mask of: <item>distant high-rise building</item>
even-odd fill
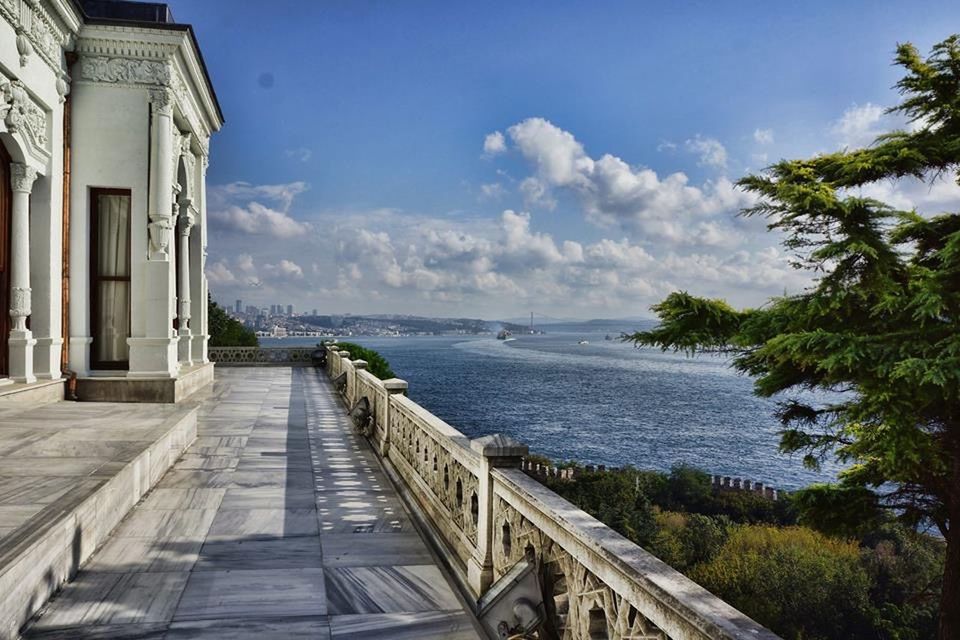
[[[276,305],[274,304],[273,303],[270,307],[270,315],[276,315]]]
[[[242,311],[242,301],[238,298],[235,302],[235,312],[239,315]]]
[[[289,316],[293,316],[293,310],[294,308],[292,304],[288,304],[286,308],[287,314]]]
[[[312,308],[312,314],[313,316],[317,316],[318,315],[318,311],[315,307],[313,310]]]

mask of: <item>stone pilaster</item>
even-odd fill
[[[147,232],[149,236],[146,260],[139,264],[140,280],[143,284],[141,292],[135,295],[133,308],[134,326],[143,327],[142,333],[130,338],[130,366],[127,377],[156,378],[175,378],[178,374],[178,340],[173,334],[172,322],[175,312],[175,285],[176,271],[172,259],[174,248],[171,237],[174,224],[174,178],[173,111],[175,96],[169,88],[158,88],[150,91],[152,121],[151,126],[151,144],[152,150]]]

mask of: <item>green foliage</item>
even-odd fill
[[[803,527],[776,528],[767,526],[744,525],[734,528],[726,542],[712,560],[691,569],[690,577],[760,622],[772,628],[786,640],[809,640],[874,637],[866,634],[871,627],[870,584],[868,573],[860,562],[860,552],[856,542],[837,540]]]
[[[869,491],[816,485],[774,501],[749,491],[713,490],[708,474],[690,466],[677,466],[668,474],[629,468],[590,472],[576,464],[573,480],[545,477],[541,482],[693,579],[713,580],[707,588],[785,637],[826,638],[837,640],[859,637],[893,640],[919,640],[931,637],[937,623],[936,606],[944,565],[944,542],[905,527],[876,506],[876,495]],[[838,576],[829,577],[824,593],[816,591],[816,572],[823,563],[833,562],[838,549],[843,551]],[[822,626],[800,625],[806,615],[816,615],[815,605],[838,596]],[[789,548],[769,558],[763,557],[763,548],[781,544]],[[825,539],[829,543],[821,556],[809,551]],[[772,580],[769,592],[764,584],[750,585],[750,579]],[[539,464],[554,466],[547,457],[533,456]],[[848,518],[863,518],[859,525],[851,526]],[[848,586],[856,587],[852,593],[836,595]],[[735,531],[741,542],[728,545]],[[815,591],[813,600],[806,600],[811,589]],[[811,526],[797,526],[798,521]]]
[[[661,321],[657,329],[628,336],[634,343],[693,353],[721,350],[731,354],[734,368],[753,377],[757,395],[789,394],[812,389],[843,393],[840,402],[807,403],[796,399],[783,401],[778,416],[783,425],[782,451],[803,453],[810,467],[831,454],[847,465],[836,487],[817,487],[797,500],[806,520],[827,531],[857,531],[857,518],[873,518],[871,506],[886,507],[906,524],[934,523],[947,542],[939,638],[960,638],[960,405],[960,212],[927,217],[858,195],[860,186],[906,176],[926,180],[944,177],[960,180],[960,35],[937,44],[926,59],[909,43],[897,47],[896,61],[906,72],[898,87],[904,99],[893,109],[912,120],[911,130],[888,133],[867,148],[820,155],[810,159],[779,161],[762,174],[743,177],[738,185],[758,198],[742,215],[766,217],[769,229],[779,232],[796,265],[817,275],[815,285],[801,293],[773,299],[758,309],[736,311],[721,301],[697,298],[685,292],[673,293],[654,308]]]
[[[871,578],[871,600],[876,604],[875,625],[884,637],[900,640],[918,640],[934,637],[936,630],[938,597],[940,592],[943,569],[943,542],[894,523],[889,523],[867,534],[861,552],[862,562]]]
[[[560,481],[553,479],[547,479],[546,484],[572,503],[642,546],[649,545],[656,531],[653,509],[648,494],[638,488],[639,471],[629,470],[625,473],[591,472],[578,468],[573,482]]]
[[[208,296],[208,319],[209,345],[213,347],[258,346],[259,342],[254,332],[235,319],[229,316],[226,311],[222,308]]]
[[[696,565],[710,561],[717,555],[729,536],[732,526],[730,519],[725,516],[712,517],[699,514],[688,514],[668,511],[657,514],[656,519],[658,530],[651,543],[649,550],[663,560],[680,571],[687,571]]]
[[[363,347],[354,343],[344,342],[340,342],[336,344],[339,349],[348,351],[352,360],[360,359],[367,362],[367,370],[379,379],[383,380],[397,377],[391,369],[387,360],[380,354],[377,351]]]

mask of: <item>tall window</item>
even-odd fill
[[[130,335],[131,286],[130,277],[130,212],[131,190],[109,189],[92,189],[91,194],[91,324],[92,339],[91,351],[92,369],[128,369],[129,351],[127,339]]]

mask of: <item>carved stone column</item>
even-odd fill
[[[175,97],[170,89],[161,87],[150,91],[151,109],[151,153],[149,193],[147,216],[148,243],[145,260],[135,258],[132,266],[135,279],[140,286],[134,285],[134,304],[132,310],[134,334],[128,341],[130,348],[130,366],[127,378],[176,378],[178,374],[178,339],[173,328],[173,320],[176,314],[176,272],[174,258],[175,249],[172,236],[175,222],[174,177],[174,160],[179,151],[173,144],[174,121],[173,116]]]
[[[172,159],[174,154],[173,141],[173,114],[174,94],[168,89],[151,90],[151,102],[153,106],[155,129],[154,142],[157,146],[157,159],[153,198],[149,214],[149,260],[169,261],[169,248],[172,227],[171,214],[174,204],[172,187],[174,180]]]
[[[11,163],[11,183],[13,194],[11,228],[10,306],[9,312],[13,322],[9,338],[10,364],[10,377],[17,382],[31,383],[36,381],[33,369],[33,348],[36,342],[26,324],[27,319],[31,313],[29,207],[30,195],[37,173],[35,169],[20,163]]]
[[[179,245],[177,249],[179,253],[178,265],[179,287],[178,312],[179,324],[179,360],[181,364],[192,365],[192,332],[190,327],[191,311],[191,299],[190,282],[191,278],[190,259],[190,234],[195,222],[195,216],[192,210],[192,205],[188,201],[181,205],[180,221],[178,234],[179,240]]]
[[[195,363],[205,363],[209,361],[207,355],[208,330],[207,321],[207,284],[204,271],[206,255],[206,173],[208,166],[208,156],[202,152],[195,167],[197,178],[194,203],[196,216],[194,228],[191,233],[191,289],[192,309],[190,326],[192,337],[192,358]],[[201,147],[206,148],[202,142]]]

